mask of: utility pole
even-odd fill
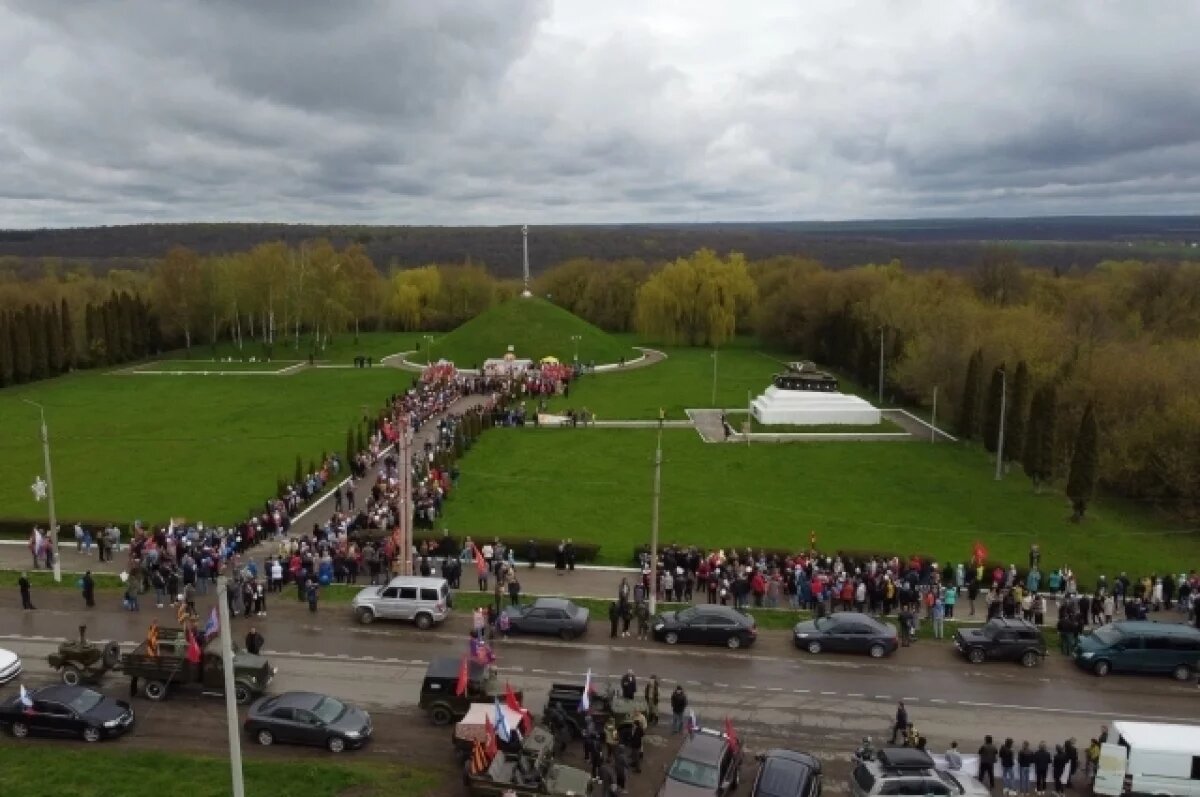
[[[879,373],[878,380],[878,403],[881,408],[883,404],[884,376],[885,370],[885,328],[881,326],[880,329]]]
[[[423,337],[426,344],[427,366],[431,364],[432,354],[432,347],[434,340],[433,336],[429,335],[424,335]]]
[[[523,264],[523,287],[522,298],[530,298],[532,294],[529,288],[530,278],[530,274],[528,250],[528,229],[527,225],[522,225]]]
[[[399,447],[401,462],[399,475],[401,480],[400,545],[401,550],[397,552],[401,559],[401,575],[412,575],[412,517],[413,513],[412,500],[412,455],[411,451],[412,433],[406,419],[404,426],[400,431]]]
[[[573,362],[577,364],[579,359],[578,351],[579,343],[581,339],[581,335],[576,334],[571,336],[571,339],[574,345],[574,357]]]
[[[933,391],[931,419],[931,443],[935,443],[937,434],[936,425],[937,400],[938,390],[938,386],[935,384]]]
[[[661,491],[662,446],[663,418],[660,410],[660,415],[654,465],[650,565],[651,582],[648,589],[649,599],[649,611],[652,616],[656,613],[656,595],[658,575],[657,570],[657,562],[659,527],[659,510]]]
[[[1003,367],[999,370],[1002,378],[1002,389],[1000,407],[1000,415],[999,419],[996,458],[995,480],[998,481],[1003,478],[1003,459],[1005,428],[1006,404],[1006,371]]]
[[[241,756],[240,737],[235,689],[233,653],[231,639],[232,629],[230,621],[227,593],[227,579],[223,575],[218,577],[216,590],[219,621],[218,633],[220,641],[226,709],[227,728],[232,785],[232,797],[244,797],[244,785]]]
[[[36,407],[40,414],[40,433],[43,451],[49,515],[49,525],[50,543],[52,552],[53,574],[55,582],[62,582],[60,555],[58,544],[58,530],[51,463],[48,429],[45,418],[44,407],[39,403],[26,399],[21,399],[26,403]]]
[[[712,396],[711,403],[716,409],[717,393],[718,369],[718,350],[715,346],[712,353],[713,363]]]

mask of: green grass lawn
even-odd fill
[[[301,360],[280,360],[251,362],[245,361],[224,361],[208,359],[161,359],[138,364],[133,370],[152,373],[158,371],[173,372],[173,371],[202,373],[207,372],[266,374],[274,373],[292,366],[306,364]]]
[[[722,407],[740,410],[748,406],[748,396],[757,398],[770,384],[771,376],[784,368],[778,359],[751,348],[749,341],[740,341],[718,352],[716,363],[716,404],[713,400],[714,362],[711,350],[690,348],[660,348],[667,356],[666,360],[653,366],[625,371],[585,375],[572,387],[569,398],[556,398],[550,402],[550,411],[586,407],[596,414],[598,420],[641,419],[657,419],[661,407],[670,419],[686,419],[685,409]],[[616,336],[632,343],[631,336]]]
[[[631,346],[567,311],[537,297],[513,299],[498,305],[444,335],[435,337],[431,347],[433,360],[448,359],[461,367],[470,368],[480,365],[487,359],[502,357],[512,344],[516,357],[537,360],[552,355],[565,363],[571,363],[577,351],[580,362],[601,364],[618,362],[620,358],[633,359],[639,355]],[[421,359],[425,359],[428,343],[422,342]]]
[[[0,392],[0,414],[5,432],[0,438],[0,516],[45,520],[47,505],[35,503],[29,486],[43,470],[37,410],[21,402],[22,397],[44,404],[51,440],[57,509],[60,520],[80,519],[128,524],[134,517],[156,522],[171,515],[224,524],[238,519],[274,491],[277,477],[292,478],[298,454],[306,466],[324,450],[344,452],[347,427],[361,419],[364,408],[372,414],[388,395],[407,386],[413,375],[391,368],[306,370],[288,376],[260,377],[75,374]]]
[[[0,794],[28,797],[160,797],[182,792],[191,797],[227,797],[230,793],[230,769],[227,759],[156,751],[121,750],[119,741],[112,745],[86,749],[56,744],[52,746],[26,743],[0,745]],[[283,761],[243,761],[246,794],[279,797],[335,797],[351,793],[359,797],[419,797],[433,793],[439,779],[432,774],[405,767],[361,762],[332,764],[306,759]]]
[[[956,445],[814,442],[792,445],[707,445],[693,431],[669,430],[664,434],[660,541],[715,547],[741,546],[806,547],[810,530],[816,531],[820,548],[904,553],[917,552],[947,560],[968,559],[976,540],[983,542],[992,558],[1024,565],[1030,543],[1039,542],[1046,566],[1069,564],[1085,582],[1099,572],[1139,572],[1191,567],[1200,555],[1200,538],[1193,534],[1170,534],[1116,505],[1097,503],[1082,526],[1068,523],[1069,508],[1060,493],[1032,494],[1028,481],[1015,473],[996,484],[986,458],[974,448]],[[456,533],[558,538],[570,531],[576,539],[600,542],[602,561],[625,564],[630,560],[634,546],[649,541],[655,432],[638,430],[589,430],[573,434],[528,428],[490,432],[471,452],[458,493],[447,506],[446,525]]]
[[[325,349],[315,352],[315,360],[338,364],[352,364],[354,357],[363,356],[373,357],[376,361],[385,356],[415,349],[421,344],[421,333],[409,332],[361,332],[356,343],[352,331],[334,336],[333,340]],[[232,357],[236,359],[263,358],[266,350],[261,342],[246,340],[241,350],[229,341],[220,341],[215,348],[208,345],[193,345],[190,360],[208,360]],[[272,360],[306,361],[312,348],[312,336],[301,334],[298,348],[295,337],[278,334],[272,353]],[[164,359],[188,359],[186,350],[177,350],[164,355]]]

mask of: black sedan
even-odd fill
[[[757,638],[756,624],[753,618],[733,608],[716,604],[689,607],[677,612],[666,612],[655,616],[652,621],[654,638],[672,645],[681,642],[687,643],[724,645],[732,649],[751,646]]]
[[[841,612],[819,619],[798,623],[793,629],[795,646],[815,655],[823,651],[865,653],[875,658],[880,658],[895,651],[899,645],[897,632],[895,628],[868,615],[854,612]]]
[[[811,797],[820,796],[822,789],[822,769],[819,760],[809,754],[788,750],[774,749],[758,755],[759,769],[750,793],[750,797]]]
[[[558,636],[568,640],[583,635],[588,630],[589,610],[579,606],[564,598],[538,598],[532,604],[506,607],[502,612],[508,618],[510,631],[517,633],[546,634]]]
[[[134,713],[129,703],[109,698],[93,690],[79,686],[55,685],[28,692],[29,705],[23,703],[20,694],[0,704],[0,726],[6,727],[14,737],[23,738],[34,735],[77,737],[89,742],[121,736],[134,726]]]
[[[251,706],[244,724],[245,731],[265,747],[277,742],[324,747],[337,754],[348,748],[357,748],[365,745],[373,732],[369,715],[362,710],[331,697],[309,692],[288,692],[260,699]]]

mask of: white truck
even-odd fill
[[[1112,722],[1109,740],[1101,748],[1099,764],[1093,790],[1097,795],[1161,795],[1175,797],[1200,797],[1200,726],[1126,721]]]

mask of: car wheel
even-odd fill
[[[664,641],[669,645],[675,645],[679,640],[678,634],[672,631],[665,634]]]
[[[1023,666],[1031,668],[1039,664],[1041,656],[1035,651],[1030,650],[1023,653],[1021,657],[1020,662]]]
[[[342,737],[334,736],[328,739],[327,746],[330,752],[335,753],[342,753],[345,749],[345,741]]]
[[[82,737],[85,742],[93,743],[98,742],[101,738],[101,733],[99,729],[93,726],[86,726],[82,732]]]
[[[273,744],[275,738],[272,732],[266,729],[260,729],[256,735],[256,739],[261,746],[269,746]]]
[[[973,647],[968,650],[968,660],[974,664],[983,664],[986,658],[986,652],[981,648]]]
[[[568,628],[564,628],[560,630],[559,635],[564,641],[570,641],[574,639],[576,635],[575,630]]]
[[[420,630],[429,630],[433,625],[433,620],[432,616],[426,613],[420,613],[415,618],[415,625]]]
[[[374,612],[369,608],[360,608],[357,613],[357,618],[360,624],[367,625],[371,624],[375,618]]]
[[[61,679],[64,684],[71,686],[76,686],[80,684],[82,680],[82,671],[77,665],[71,664],[65,664],[61,671]]]
[[[1108,675],[1111,670],[1111,664],[1105,660],[1098,660],[1093,666],[1093,671],[1096,676],[1103,677]]]
[[[869,648],[869,655],[873,658],[880,658],[884,657],[886,650],[882,644],[876,643]]]
[[[1191,676],[1191,670],[1187,665],[1181,664],[1174,668],[1172,675],[1176,680],[1185,682],[1190,680]]]
[[[24,722],[17,721],[12,724],[11,729],[12,735],[17,738],[27,738],[29,735],[29,728]]]
[[[726,644],[729,649],[739,649],[742,645],[742,641],[740,637],[736,635],[728,637]]]
[[[450,724],[453,718],[452,714],[449,708],[443,705],[437,705],[430,709],[429,715],[430,719],[435,726],[444,726]]]
[[[240,705],[248,704],[252,699],[252,695],[250,689],[246,686],[242,684],[236,684],[234,694],[236,703]]]
[[[807,651],[811,654],[819,654],[822,650],[822,646],[821,642],[816,640],[811,640],[807,645]]]
[[[167,694],[167,686],[161,681],[152,680],[146,682],[144,689],[144,694],[147,699],[154,701],[161,701],[165,699]]]

